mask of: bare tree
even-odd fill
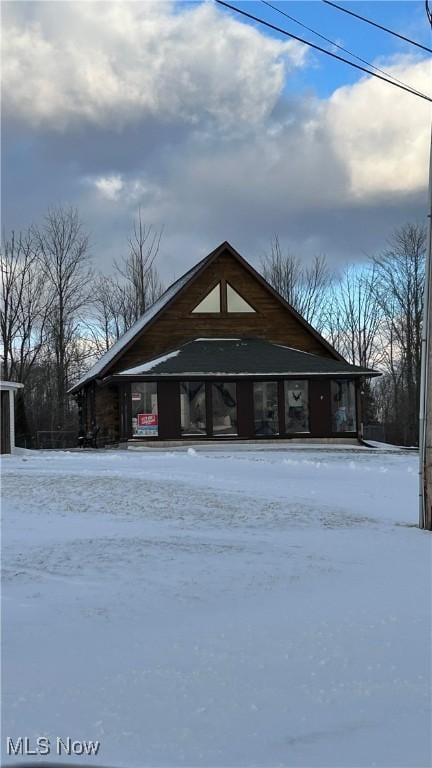
[[[129,254],[119,263],[114,261],[114,275],[99,274],[94,281],[92,306],[93,310],[92,316],[86,323],[95,354],[100,354],[110,348],[141,316],[162,294],[163,288],[154,262],[159,252],[162,231],[154,231],[151,226],[147,227],[143,224],[140,211],[134,223],[132,236],[129,240]]]
[[[406,444],[413,444],[418,442],[418,412],[420,381],[421,343],[421,332],[425,270],[426,233],[424,227],[414,224],[406,224],[394,232],[389,241],[389,246],[385,252],[374,258],[376,270],[376,292],[383,312],[385,336],[383,346],[385,367],[392,385],[393,419],[399,423],[399,440]]]
[[[366,368],[379,368],[383,360],[382,343],[382,310],[375,291],[376,265],[370,264],[348,267],[332,285],[328,293],[325,312],[324,332],[329,341],[350,363]],[[373,388],[369,380],[365,378],[360,389],[363,422],[368,423],[376,418],[376,408]]]
[[[162,286],[154,263],[159,251],[162,234],[162,230],[154,230],[152,226],[147,226],[142,222],[141,210],[139,210],[138,215],[134,222],[132,235],[129,240],[129,254],[119,263],[115,263],[116,270],[123,280],[123,292],[124,308],[129,308],[132,317],[125,322],[129,325],[136,321],[154,302],[162,292]]]
[[[325,256],[316,256],[311,265],[303,265],[299,258],[288,253],[283,253],[278,236],[272,239],[270,252],[262,260],[262,272],[264,277],[300,314],[318,330],[322,330],[324,322],[324,312],[327,290],[331,281],[331,276]]]
[[[121,312],[120,287],[117,281],[111,277],[100,274],[96,277],[94,284],[93,304],[94,314],[89,324],[97,354],[101,354],[109,349],[113,342],[119,338],[123,330],[121,320]]]
[[[2,374],[4,378],[25,382],[46,340],[46,329],[50,303],[37,254],[34,247],[34,241],[30,232],[17,234],[13,231],[8,239],[4,238],[0,259],[1,284],[0,289],[0,331],[3,351]]]
[[[376,368],[383,362],[382,339],[382,311],[380,302],[376,293],[376,267],[373,263],[358,267],[350,267],[345,270],[340,278],[333,284],[326,303],[325,320],[326,334],[331,342],[346,359],[353,364],[368,368]]]
[[[54,357],[55,385],[56,396],[53,411],[57,427],[63,428],[68,409],[67,388],[73,374],[71,369],[75,356],[75,343],[80,334],[80,312],[89,303],[91,272],[88,261],[88,237],[83,231],[78,211],[72,207],[66,208],[59,207],[48,211],[41,226],[33,228],[33,234],[42,270],[51,299],[48,321],[49,347]]]
[[[86,325],[90,334],[95,354],[101,354],[109,349],[131,326],[135,320],[135,304],[130,294],[130,287],[116,277],[100,274],[94,279],[92,304],[93,310],[91,317],[87,319]]]

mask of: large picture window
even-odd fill
[[[332,380],[331,385],[332,432],[352,432],[356,431],[356,414],[355,391],[355,386],[353,381],[345,380]]]
[[[181,382],[180,387],[181,428],[182,435],[193,435],[206,434],[206,406],[205,385],[201,382]]]
[[[284,382],[285,404],[285,429],[287,433],[307,433],[310,431],[309,420],[309,407],[308,384],[308,380],[290,380]]]
[[[254,416],[255,432],[256,436],[275,435],[279,433],[278,402],[278,387],[277,382],[254,382]]]
[[[236,383],[228,383],[220,382],[212,384],[212,405],[213,427],[213,435],[218,436],[237,435],[237,408]]]
[[[132,424],[132,433],[133,437],[153,437],[158,436],[158,410],[157,387],[156,382],[139,382],[131,384],[131,402]]]

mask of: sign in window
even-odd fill
[[[157,386],[156,382],[140,382],[132,385],[131,390],[132,431],[133,437],[158,437],[158,409]]]

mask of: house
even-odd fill
[[[10,381],[0,381],[1,415],[1,439],[0,454],[7,454],[13,453],[15,448],[15,394],[17,390],[23,388],[23,384]]]
[[[105,441],[209,440],[283,438],[356,440],[360,433],[361,421],[359,389],[363,378],[380,375],[375,371],[348,364],[335,349],[298,314],[228,242],[224,242],[170,286],[148,311],[111,347],[70,391],[77,397],[83,431],[97,426]]]

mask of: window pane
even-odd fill
[[[181,382],[180,387],[181,428],[182,435],[191,434],[206,434],[206,408],[205,387],[204,383],[198,382]]]
[[[220,288],[220,283],[193,309],[193,313],[220,313],[221,309]]]
[[[231,287],[231,285],[227,284],[227,312],[254,313],[255,311],[250,304],[245,301],[240,294]]]
[[[157,388],[156,382],[138,382],[131,384],[131,391],[132,433],[134,437],[149,437],[158,436],[158,411]]]
[[[273,435],[279,433],[278,402],[278,391],[277,382],[254,382],[254,408],[255,430],[255,435]]]
[[[236,383],[216,383],[212,385],[212,404],[213,426],[213,434],[216,436],[233,435],[237,435],[237,414],[236,387]]]
[[[333,380],[331,384],[332,431],[337,432],[351,432],[356,431],[355,386],[353,381],[343,380]]]
[[[304,380],[291,380],[284,382],[285,396],[285,428],[287,433],[305,433],[310,431],[309,422],[308,381]]]

